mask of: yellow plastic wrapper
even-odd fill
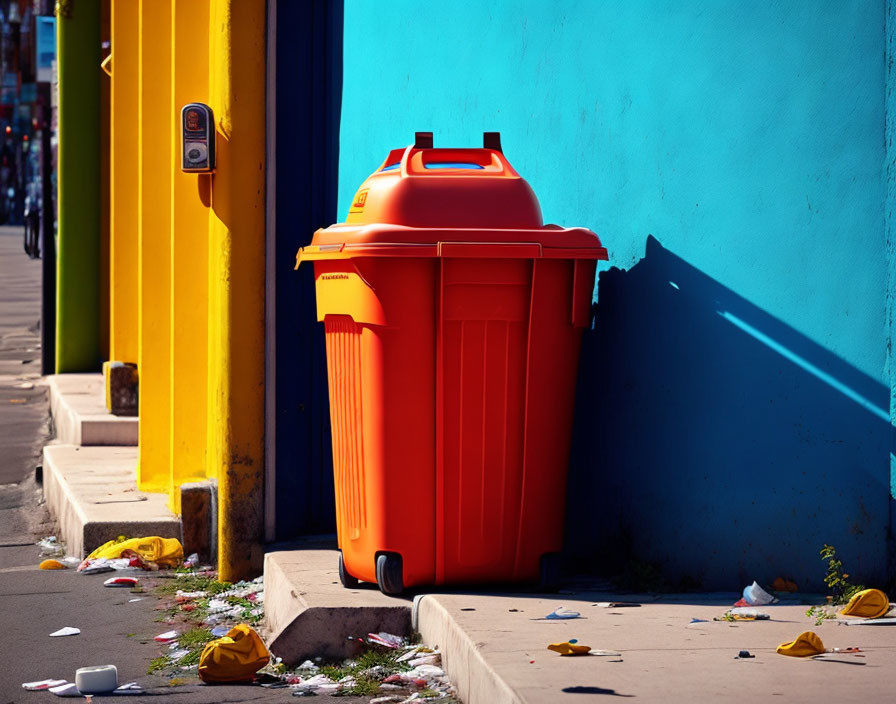
[[[587,655],[591,650],[591,646],[581,645],[574,642],[564,642],[560,643],[548,644],[547,649],[557,652],[562,655],[567,656],[574,656]]]
[[[112,541],[102,546],[90,554],[89,558],[97,558],[115,559],[120,557],[124,551],[130,550],[138,554],[143,560],[163,566],[175,567],[180,565],[184,558],[183,548],[179,540],[175,538],[163,538],[156,536],[136,538],[124,540],[120,542]]]
[[[825,652],[825,647],[819,636],[815,632],[808,631],[801,634],[793,641],[779,645],[776,650],[778,654],[795,657],[807,657],[820,654]]]
[[[251,681],[257,672],[268,664],[270,656],[259,635],[247,624],[239,624],[233,628],[223,637],[207,643],[201,655],[198,670],[199,677],[205,682],[216,683]]]
[[[865,618],[878,618],[883,616],[889,612],[890,608],[889,600],[887,596],[883,591],[876,589],[865,589],[855,594],[840,613],[841,615]]]
[[[39,568],[43,570],[48,570],[67,569],[67,566],[59,561],[54,559],[46,559],[40,563]]]

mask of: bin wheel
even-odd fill
[[[376,563],[376,578],[380,591],[387,595],[400,595],[404,590],[402,572],[402,556],[396,553],[382,553],[377,556]]]
[[[540,591],[548,593],[556,592],[559,588],[561,575],[561,562],[559,553],[545,553],[540,560],[540,578],[539,583]]]
[[[339,579],[343,587],[350,589],[357,588],[359,584],[359,580],[347,572],[345,567],[343,555],[341,551],[339,551],[338,562]]]

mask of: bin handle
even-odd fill
[[[513,178],[519,178],[519,175],[508,162],[501,149],[500,134],[496,132],[485,132],[483,138],[484,148],[433,148],[432,133],[416,133],[415,142],[404,150],[400,163],[401,176],[472,176],[483,175]],[[452,163],[472,164],[481,168],[469,169],[461,167],[432,169],[426,167],[430,164],[449,164]]]

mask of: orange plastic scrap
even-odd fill
[[[855,594],[840,613],[842,615],[873,619],[882,617],[890,611],[890,605],[888,597],[883,591],[876,589],[866,589]]]
[[[224,636],[206,644],[201,655],[198,670],[199,677],[205,682],[213,683],[236,682],[250,682],[257,672],[268,664],[270,656],[259,635],[247,624],[239,624],[233,628]]]
[[[799,635],[795,640],[779,645],[776,650],[778,654],[795,657],[807,657],[820,654],[825,652],[825,647],[819,636],[815,632],[808,631]]]
[[[39,569],[46,570],[50,570],[67,569],[67,566],[59,561],[54,559],[46,559],[39,564]]]
[[[575,641],[567,641],[569,642],[556,643],[548,645],[547,649],[557,652],[562,655],[567,656],[572,656],[587,655],[591,650],[591,646],[580,645]]]
[[[772,589],[777,592],[788,592],[792,593],[798,591],[798,585],[792,581],[781,577],[777,577],[772,584]]]

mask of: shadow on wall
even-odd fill
[[[672,585],[681,579],[705,589],[738,589],[755,579],[770,582],[779,575],[795,578],[802,590],[821,590],[824,566],[817,553],[824,542],[834,545],[852,578],[870,583],[886,578],[890,512],[889,485],[889,389],[682,260],[650,236],[645,258],[627,272],[615,268],[600,274],[594,329],[586,332],[583,344],[568,496],[567,551],[596,573],[617,574],[631,561],[656,564]]]

